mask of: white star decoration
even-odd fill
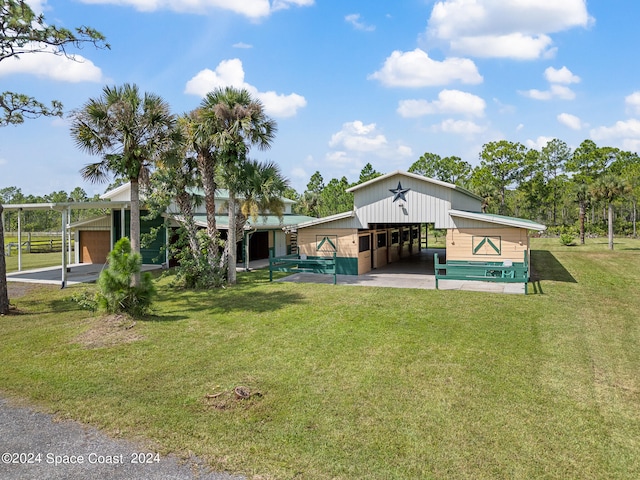
[[[407,188],[403,189],[400,182],[398,182],[398,185],[396,189],[390,189],[388,190],[394,194],[393,202],[397,201],[399,199],[406,202],[407,201],[405,195],[409,190],[410,192],[410,188]]]

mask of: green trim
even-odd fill
[[[319,244],[317,244],[316,250],[318,251],[321,249],[325,242],[327,242],[333,247],[333,251],[336,252],[337,252],[337,248],[335,244],[334,244],[328,236],[324,236],[322,240]],[[316,241],[317,243],[317,240],[318,236],[317,236]]]
[[[490,237],[486,236],[482,237],[472,236],[472,251],[473,255],[501,255],[501,237]],[[492,248],[496,253],[483,253],[479,254],[478,252],[485,244]],[[480,242],[476,244],[476,238],[483,238]],[[497,240],[498,246],[493,242]]]

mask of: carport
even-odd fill
[[[11,204],[3,205],[4,209],[1,220],[4,226],[4,216],[6,211],[16,211],[18,215],[18,245],[18,271],[7,275],[7,279],[21,278],[22,268],[22,250],[21,246],[23,242],[22,221],[22,212],[29,210],[52,210],[61,213],[61,237],[62,241],[61,266],[50,269],[42,269],[36,274],[44,274],[48,279],[55,274],[59,280],[52,283],[61,283],[62,289],[67,285],[72,269],[68,266],[72,263],[71,256],[71,245],[69,223],[73,209],[98,209],[119,210],[123,212],[130,206],[130,202],[120,201],[95,201],[93,202],[68,202],[17,204]],[[78,277],[85,274],[82,272],[94,270],[92,268],[78,269]],[[37,273],[31,270],[25,278],[28,282],[29,275]],[[79,266],[73,266],[74,271]],[[125,217],[121,215],[123,222]],[[102,264],[96,265],[101,268]]]

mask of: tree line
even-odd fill
[[[84,189],[77,187],[70,192],[62,191],[55,191],[45,195],[24,194],[21,188],[13,186],[0,188],[0,204],[20,204],[101,201],[98,194],[90,198]],[[49,210],[26,210],[21,213],[21,229],[26,232],[57,232],[61,230],[60,213]],[[69,219],[71,223],[106,214],[106,211],[94,209],[73,210]],[[18,212],[11,210],[4,210],[5,222],[4,227],[6,231],[16,232],[18,225]]]
[[[486,213],[520,217],[546,224],[550,234],[571,234],[577,236],[582,244],[586,235],[609,235],[611,249],[613,234],[637,236],[637,207],[640,196],[640,158],[637,153],[606,146],[599,146],[592,140],[586,139],[573,151],[563,140],[553,139],[540,149],[527,148],[520,143],[503,140],[486,143],[479,154],[479,164],[475,167],[456,156],[442,157],[434,153],[424,153],[407,171],[460,186],[483,198],[482,210]],[[296,197],[298,213],[315,216],[325,216],[353,209],[353,197],[345,189],[381,175],[368,164],[362,170],[358,182],[350,184],[345,177],[330,180],[326,185],[319,171],[312,175],[305,191]]]

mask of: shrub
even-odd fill
[[[110,313],[128,313],[135,316],[141,315],[148,312],[156,292],[149,272],[141,274],[140,284],[136,286],[131,285],[135,275],[141,272],[142,259],[141,255],[131,251],[131,246],[128,238],[124,237],[117,242],[108,257],[108,268],[101,273],[98,282],[97,304],[99,308]]]
[[[574,245],[574,240],[575,240],[573,235],[568,233],[562,233],[560,236],[560,243],[563,245],[567,246]]]
[[[198,243],[200,247],[199,251],[193,252],[185,238],[187,232],[181,231],[180,236],[174,247],[173,253],[174,258],[178,261],[178,265],[175,270],[176,275],[171,285],[178,288],[197,289],[202,289],[217,288],[225,285],[226,279],[226,271],[219,265],[219,261],[215,262],[217,266],[211,266],[207,258],[208,242],[213,241],[206,235],[206,231],[202,230],[198,232]]]

